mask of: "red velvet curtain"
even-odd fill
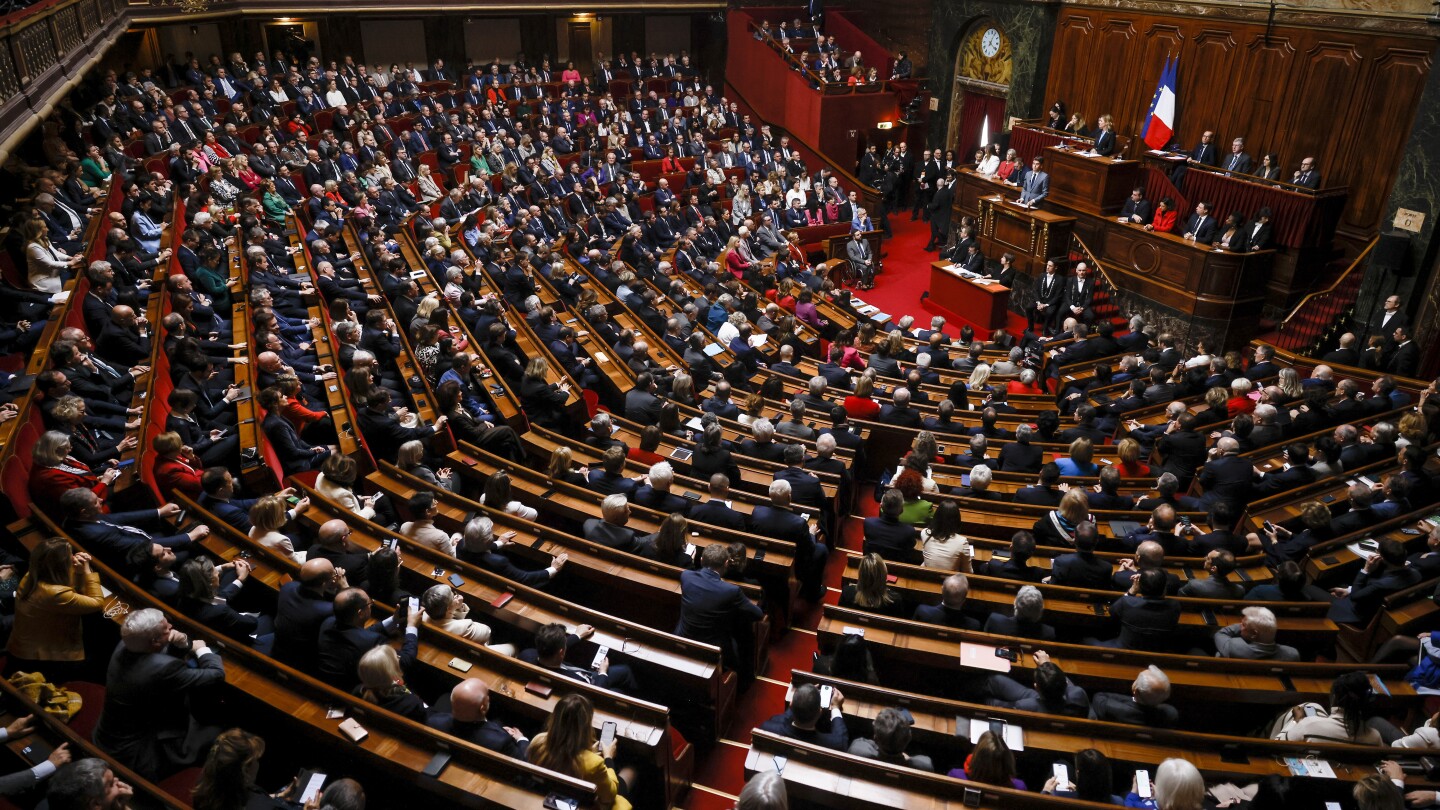
[[[955,146],[957,162],[963,164],[972,162],[975,149],[979,146],[981,129],[987,115],[989,116],[989,141],[995,142],[1003,128],[1006,99],[968,91],[964,93],[960,123]]]

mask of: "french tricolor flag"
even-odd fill
[[[1167,57],[1166,65],[1156,89],[1142,133],[1142,139],[1151,149],[1160,150],[1170,143],[1175,130],[1175,116],[1176,110],[1178,57]]]

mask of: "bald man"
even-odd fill
[[[112,308],[110,320],[101,331],[95,352],[100,358],[114,365],[125,367],[149,365],[153,353],[148,322],[130,306],[118,304]]]
[[[504,755],[520,759],[526,759],[530,740],[517,728],[503,725],[489,718],[491,703],[489,686],[477,678],[467,678],[455,686],[447,699],[443,697],[437,702],[435,708],[437,712],[449,711],[451,718],[451,734]]]
[[[277,598],[274,654],[277,659],[303,670],[312,670],[316,662],[316,643],[321,625],[333,614],[333,600],[336,593],[349,587],[345,571],[336,568],[329,559],[311,558],[301,565],[299,578],[281,586]]]
[[[369,554],[349,542],[350,530],[344,520],[333,519],[321,524],[316,535],[316,541],[308,551],[309,560],[327,560],[335,567],[346,572],[346,578],[353,587],[368,588],[368,568]]]
[[[1214,447],[1209,452],[1210,458],[1203,466],[1198,479],[1205,493],[1202,499],[1207,506],[1223,500],[1244,509],[1250,498],[1253,469],[1250,462],[1239,456],[1240,444],[1234,437],[1227,436],[1219,439]]]

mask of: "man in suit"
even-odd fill
[[[1033,534],[1029,531],[1021,530],[1014,533],[1011,540],[1008,558],[999,556],[992,557],[985,569],[986,573],[993,577],[1030,582],[1039,582],[1044,575],[1043,570],[1029,565],[1029,559],[1033,556],[1036,544]]]
[[[1264,471],[1254,467],[1255,476],[1253,494],[1256,499],[1267,497],[1308,484],[1314,480],[1316,474],[1310,466],[1309,448],[1302,442],[1295,442],[1286,446],[1284,452],[1285,462],[1281,470]]]
[[[1214,135],[1213,131],[1204,131],[1200,143],[1191,152],[1187,160],[1187,164],[1209,166],[1213,167],[1217,165],[1217,151],[1213,141]]]
[[[466,678],[460,680],[448,695],[436,702],[435,710],[449,713],[451,723],[450,734],[506,756],[523,760],[527,755],[530,740],[516,727],[502,725],[489,717],[491,704],[489,687],[484,680],[477,678]]]
[[[885,424],[903,427],[919,427],[922,421],[921,413],[910,406],[911,394],[909,388],[897,386],[893,394],[893,402],[883,405],[875,420]]]
[[[1194,214],[1187,220],[1184,237],[1200,244],[1210,244],[1213,240],[1217,225],[1214,217],[1210,215],[1210,207],[1208,203],[1201,201],[1196,206]]]
[[[59,515],[63,516],[67,530],[84,544],[85,548],[102,561],[115,568],[125,567],[127,555],[136,547],[148,547],[155,544],[183,553],[193,543],[209,535],[209,527],[200,524],[186,532],[171,534],[165,522],[180,514],[180,508],[174,504],[165,504],[157,509],[118,513],[101,513],[101,501],[93,490],[77,487],[64,493],[59,500]],[[156,531],[152,532],[141,526],[155,527]]]
[[[1094,522],[1086,521],[1078,525],[1075,531],[1075,552],[1056,556],[1052,563],[1051,575],[1047,581],[1052,584],[1086,588],[1107,588],[1111,587],[1112,567],[1107,561],[1096,556],[1094,552],[1098,541],[1098,531]]]
[[[701,403],[702,411],[715,414],[722,419],[736,419],[739,415],[739,408],[731,399],[732,386],[728,381],[722,381],[716,385],[713,395]]]
[[[1170,422],[1156,443],[1156,448],[1164,460],[1160,471],[1175,474],[1180,490],[1187,490],[1198,468],[1206,459],[1208,452],[1205,446],[1205,438],[1196,432],[1197,416],[1186,411],[1177,420]]]
[[[1298,170],[1294,173],[1292,181],[1295,185],[1314,190],[1320,187],[1321,179],[1313,157],[1305,157],[1301,162]]]
[[[1222,627],[1213,637],[1217,657],[1224,658],[1252,660],[1271,660],[1283,662],[1300,661],[1299,652],[1292,647],[1276,643],[1277,629],[1276,618],[1270,609],[1257,606],[1249,606],[1243,609],[1241,622]]]
[[[635,386],[627,392],[625,399],[625,417],[642,424],[654,424],[658,422],[663,401],[656,395],[658,389],[652,376],[648,372],[637,375]]]
[[[621,494],[612,494],[605,497],[601,505],[602,518],[589,518],[583,522],[583,535],[586,539],[608,547],[624,551],[633,550],[636,542],[636,532],[626,526],[630,518],[629,498]]]
[[[187,699],[224,683],[225,672],[222,660],[202,639],[191,640],[173,628],[160,610],[146,608],[129,613],[121,630],[121,641],[109,661],[104,702],[94,733],[96,745],[145,778],[155,780],[194,763],[221,729],[199,725],[191,713]]]
[[[1391,375],[1406,377],[1413,377],[1417,374],[1419,358],[1418,348],[1411,339],[1409,326],[1398,326],[1393,330],[1392,337],[1395,347],[1384,364],[1385,371]]]
[[[823,573],[828,551],[826,545],[817,542],[810,524],[791,507],[793,489],[789,481],[781,479],[777,476],[769,488],[770,504],[755,505],[750,518],[750,529],[754,534],[795,543],[795,571],[800,584],[799,596],[807,601],[818,602],[824,592]],[[793,444],[787,450],[799,450],[803,456],[803,449]]]
[[[1269,207],[1262,207],[1256,213],[1253,221],[1244,225],[1242,230],[1239,249],[1243,252],[1250,252],[1262,250],[1268,248],[1271,237],[1272,229],[1270,222],[1272,213]]]
[[[870,245],[862,231],[857,230],[853,232],[851,241],[846,244],[846,256],[851,266],[851,270],[859,280],[859,289],[867,289],[873,287],[873,281],[876,268],[874,255]]]
[[[1012,616],[1001,613],[991,613],[984,624],[983,632],[1000,635],[1021,637],[1050,642],[1056,638],[1055,628],[1042,622],[1044,611],[1044,599],[1039,589],[1032,585],[1025,585],[1018,590],[1013,602]]]
[[[614,443],[604,448],[600,469],[593,469],[589,472],[587,487],[606,496],[619,494],[626,497],[632,496],[638,486],[637,482],[623,474],[627,453],[625,445],[617,440],[607,438],[606,441]],[[608,418],[602,431],[609,433]],[[588,445],[594,437],[586,440]]]
[[[1248,503],[1253,474],[1253,468],[1250,462],[1239,457],[1240,445],[1235,438],[1226,436],[1219,439],[1213,449],[1209,451],[1211,458],[1205,462],[1199,477],[1200,483],[1205,490],[1204,501],[1211,504],[1222,500],[1241,506]]]
[[[1244,151],[1244,138],[1238,137],[1233,139],[1230,153],[1226,155],[1219,167],[1227,172],[1245,174],[1249,173],[1253,164],[1251,156]]]
[[[1167,578],[1164,571],[1156,569],[1145,569],[1133,579],[1129,591],[1111,603],[1110,614],[1120,622],[1121,630],[1119,637],[1101,645],[1133,650],[1158,650],[1167,648],[1173,639],[1182,612],[1179,603],[1166,597]]]
[[[985,257],[980,251],[978,243],[972,241],[967,247],[966,255],[955,263],[960,265],[962,270],[981,276],[986,275],[985,264]]]
[[[1049,181],[1048,174],[1042,171],[1043,161],[1038,154],[1031,160],[1031,171],[1026,175],[1022,184],[1022,191],[1018,201],[1020,206],[1028,208],[1035,208],[1048,195]]]
[[[705,502],[693,505],[690,510],[688,516],[691,520],[701,523],[721,527],[735,531],[748,531],[749,521],[745,514],[734,509],[730,506],[729,478],[726,474],[717,472],[711,476],[708,485],[708,498]]]
[[[986,682],[987,702],[993,705],[1052,715],[1083,718],[1089,716],[1090,700],[1084,689],[1070,680],[1059,666],[1052,662],[1045,650],[1036,650],[1032,655],[1035,664],[1034,689],[1028,688],[1006,675],[996,674],[989,677]]]
[[[1168,728],[1176,725],[1179,718],[1178,710],[1166,703],[1170,695],[1170,682],[1164,671],[1152,665],[1140,672],[1133,683],[1131,694],[1099,693],[1092,697],[1089,718],[1150,728]]]
[[[1388,342],[1392,341],[1395,328],[1409,326],[1408,317],[1401,307],[1402,303],[1399,295],[1391,295],[1384,301],[1381,312],[1367,327],[1366,336],[1381,336]],[[1358,354],[1355,360],[1346,364],[1355,366],[1358,362]]]
[[[740,622],[753,623],[763,618],[764,614],[760,607],[745,596],[740,587],[723,579],[722,574],[728,563],[728,552],[724,544],[708,545],[701,553],[701,569],[681,572],[681,610],[675,633],[683,637],[719,646],[726,666],[740,669],[743,677],[753,669],[753,655],[746,655],[737,645],[736,633]]]
[[[387,638],[400,630],[395,626],[404,622],[404,641],[399,652],[402,671],[414,664],[418,651],[418,628],[421,618],[422,610],[402,610],[384,622],[370,625],[372,601],[366,592],[358,588],[350,588],[335,594],[334,613],[321,624],[316,646],[316,674],[327,682],[347,691],[359,684],[358,668],[361,658],[371,649],[385,643]]]
[[[566,660],[568,650],[593,635],[595,629],[583,624],[576,635],[568,634],[565,625],[553,622],[542,627],[536,633],[533,648],[521,651],[518,657],[523,661],[534,664],[562,676],[585,682],[595,686],[632,695],[638,692],[638,684],[631,669],[626,665],[610,663],[608,655],[600,659],[594,667],[585,667],[569,664]]]
[[[1091,307],[1095,291],[1095,281],[1090,277],[1088,265],[1083,261],[1076,264],[1074,278],[1066,283],[1063,304],[1061,313],[1068,317],[1073,317],[1084,323],[1089,323],[1093,318]]]
[[[1037,484],[1019,489],[1013,494],[1015,503],[1040,505],[1053,508],[1059,505],[1064,494],[1057,487],[1061,473],[1059,466],[1053,462],[1047,462],[1040,468],[1039,477]],[[1017,429],[1017,439],[1020,434]],[[1021,428],[1027,427],[1022,424]]]
[[[276,386],[261,391],[258,400],[266,415],[262,422],[262,429],[280,461],[282,474],[287,476],[294,473],[318,469],[336,450],[330,446],[312,445],[302,439],[292,423],[283,416],[279,408],[283,404],[285,397]],[[437,420],[446,418],[442,414]],[[366,434],[367,441],[371,438]]]
[[[899,518],[904,508],[904,496],[895,488],[886,491],[882,497],[878,516],[865,518],[863,524],[863,553],[877,553],[888,561],[919,564],[923,556],[916,546],[918,535],[913,526],[900,522]]]
[[[1064,297],[1066,285],[1065,280],[1057,272],[1058,268],[1054,259],[1046,262],[1045,272],[1035,283],[1035,301],[1031,306],[1026,308],[1027,330],[1033,331],[1037,322],[1041,325],[1043,333],[1048,335],[1058,327],[1063,310],[1061,303]]]
[[[1144,198],[1144,187],[1137,187],[1132,190],[1130,198],[1126,201],[1119,218],[1121,222],[1140,225],[1149,224],[1153,215],[1153,210],[1150,202]]]
[[[949,575],[943,582],[941,600],[938,605],[921,604],[917,607],[912,617],[914,621],[931,623],[962,630],[978,630],[982,627],[980,620],[964,613],[964,604],[968,596],[968,578],[960,572]]]
[[[1333,621],[1362,626],[1366,626],[1382,606],[1386,597],[1418,583],[1423,575],[1418,568],[1407,566],[1404,546],[1394,539],[1389,537],[1379,540],[1379,553],[1371,556],[1356,575],[1351,586],[1331,588],[1331,595],[1335,598],[1327,617]]]
[[[928,216],[931,226],[931,237],[924,250],[929,251],[937,250],[947,242],[954,201],[955,188],[952,178],[948,175],[939,177],[932,197],[927,206]]]
[[[1228,577],[1236,569],[1235,556],[1229,550],[1217,549],[1206,554],[1204,567],[1209,576],[1205,579],[1194,578],[1189,581],[1179,590],[1178,595],[1185,597],[1223,599],[1242,599],[1246,589],[1239,583],[1230,581]]]
[[[759,728],[775,734],[839,751],[845,751],[849,745],[849,734],[842,711],[844,696],[839,690],[832,690],[829,709],[822,708],[819,688],[812,684],[806,684],[795,689],[789,709],[763,722]]]

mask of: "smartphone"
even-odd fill
[[[1274,533],[1276,530],[1275,524],[1274,524],[1269,520],[1267,519],[1263,521],[1263,527],[1267,532]]]
[[[451,573],[448,578],[448,581],[452,588],[459,588],[465,584],[465,581],[457,574]]]
[[[422,770],[422,774],[433,778],[438,777],[448,764],[451,758],[450,752],[443,750],[437,752]]]
[[[286,500],[289,505],[293,506],[299,503],[300,498],[296,496],[289,496]]]
[[[833,695],[833,687],[829,685],[822,685],[819,690],[820,694],[820,700],[822,709],[828,710],[830,708]]]
[[[448,662],[448,666],[451,668],[461,672],[467,672],[471,669],[473,665],[457,657],[454,657]]]
[[[1014,663],[1018,661],[1018,653],[1013,649],[1006,647],[1000,647],[995,650],[995,656]]]
[[[1152,794],[1150,778],[1148,771],[1141,769],[1135,772],[1136,789],[1137,795],[1141,798],[1147,799],[1152,798]]]
[[[432,571],[432,578],[438,578],[442,576],[444,572],[442,567],[436,566]]]
[[[345,713],[344,707],[331,706],[326,709],[326,719],[340,719],[344,717]]]
[[[414,612],[419,610],[419,599],[416,597],[409,597],[408,602],[408,607],[409,611]]]
[[[1055,778],[1057,791],[1065,791],[1069,789],[1068,767],[1066,763],[1062,762],[1055,762],[1052,767],[1052,773]]]
[[[316,771],[307,775],[303,774],[299,781],[303,786],[299,799],[302,806],[310,804],[320,793],[328,776],[324,773]]]
[[[391,537],[389,538],[385,538],[382,542],[382,547],[391,550],[397,549],[399,539],[395,537]]]
[[[618,725],[612,721],[605,721],[602,725],[600,737],[600,744],[602,749],[614,742]]]
[[[554,793],[551,793],[544,798],[543,805],[544,810],[577,810],[579,804],[577,800]]]
[[[600,668],[602,661],[608,658],[609,647],[601,644],[592,660],[591,670],[597,670]]]
[[[765,548],[757,548],[754,554],[753,560],[758,563],[764,560],[765,556]]]

